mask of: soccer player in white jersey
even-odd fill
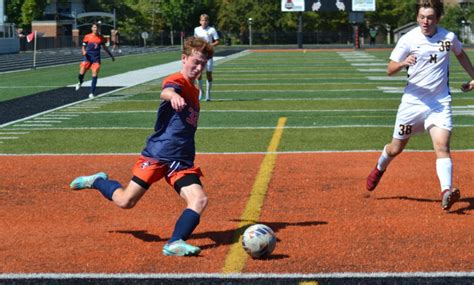
[[[200,17],[200,25],[194,29],[194,36],[202,38],[215,47],[220,43],[218,34],[215,28],[209,26],[209,16],[206,14],[202,14]],[[207,78],[206,85],[206,101],[211,101],[211,92],[213,77],[212,78],[213,66],[213,60],[211,57],[208,61],[206,65],[206,74]],[[199,99],[202,100],[202,88],[203,90],[202,74],[198,77],[199,93]]]
[[[438,0],[422,0],[417,6],[417,21],[419,26],[413,29],[401,37],[391,54],[387,70],[389,76],[394,75],[402,69],[407,67],[408,81],[398,111],[392,141],[384,147],[376,166],[367,178],[367,189],[373,192],[390,162],[403,151],[412,135],[427,131],[431,137],[436,157],[436,169],[441,188],[442,209],[449,210],[454,203],[460,199],[460,191],[452,186],[452,162],[450,152],[450,139],[452,128],[451,96],[448,81],[450,52],[453,52],[459,62],[470,77],[469,81],[461,86],[463,92],[474,90],[474,71],[471,61],[462,48],[462,45],[454,33],[437,26],[443,11],[443,4]]]

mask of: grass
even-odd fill
[[[379,71],[364,72],[364,67],[354,65],[340,53],[329,51],[298,53],[253,53],[216,65],[214,73],[213,102],[202,102],[196,144],[198,152],[265,152],[279,118],[286,116],[287,120],[278,151],[351,151],[379,150],[391,139],[396,113],[405,83],[405,73],[399,73],[395,79],[387,78],[384,71],[389,51],[370,51],[365,54],[374,56],[366,62],[384,64],[376,67]],[[1,154],[57,153],[139,153],[153,130],[158,105],[162,78],[147,83],[122,90],[110,95],[7,126],[0,129],[0,137],[18,137],[18,139],[0,139]],[[32,94],[33,90],[52,87],[41,87],[47,77],[56,78],[54,85],[62,86],[75,83],[76,64],[32,71],[27,71],[0,75],[1,98]],[[462,94],[454,92],[453,99],[455,128],[451,145],[454,150],[474,149],[474,143],[471,139],[474,135],[474,92]],[[173,61],[179,58],[176,52],[119,58],[113,65],[106,61],[102,77],[165,62]],[[453,57],[450,75],[452,90],[457,89],[468,77]],[[413,137],[407,148],[413,150],[432,150],[430,138],[425,134]],[[27,86],[19,89],[20,82],[27,82]],[[474,53],[471,49],[468,53],[474,59]],[[386,93],[391,87],[395,92]],[[370,80],[373,76],[380,80]]]
[[[77,75],[79,71],[79,62],[77,63],[18,72],[6,73],[0,74],[0,102],[49,90],[71,85],[77,83]],[[134,55],[118,57],[114,63],[107,57],[102,60],[102,66],[99,79],[102,77],[114,75],[138,69],[149,67],[160,64],[176,61],[179,57],[179,52],[161,52],[157,53],[152,53],[144,55]],[[89,80],[91,75],[90,71],[86,75],[85,80]]]

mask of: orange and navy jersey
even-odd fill
[[[162,88],[173,88],[175,92],[184,98],[186,105],[182,111],[178,112],[173,109],[169,101],[162,101],[159,107],[153,134],[148,138],[146,146],[142,153],[143,156],[150,157],[163,162],[172,161],[179,161],[183,167],[188,168],[193,166],[195,155],[195,133],[197,129],[200,108],[199,101],[199,90],[195,87],[193,83],[184,78],[182,74],[179,72],[166,77],[162,84]]]
[[[101,35],[100,35],[92,33],[85,35],[82,46],[83,45],[84,46],[86,50],[86,54],[84,57],[84,61],[88,61],[93,63],[96,62],[100,63],[100,59],[101,45],[106,43],[104,42],[106,42],[105,38]]]

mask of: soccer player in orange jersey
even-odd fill
[[[148,137],[146,145],[132,170],[133,176],[127,187],[123,187],[119,182],[109,179],[107,173],[101,172],[88,176],[81,176],[74,179],[70,186],[73,190],[90,189],[96,189],[106,198],[112,201],[118,206],[125,209],[133,208],[136,204],[154,183],[164,178],[169,184],[186,203],[186,207],[176,222],[173,233],[168,243],[164,245],[162,252],[168,256],[194,256],[199,254],[201,249],[186,242],[200,222],[200,218],[208,203],[208,199],[200,179],[202,175],[201,169],[194,164],[195,154],[195,133],[197,129],[200,107],[198,98],[199,90],[195,87],[194,82],[204,69],[207,62],[213,55],[213,47],[203,39],[195,37],[190,37],[185,41],[181,57],[182,65],[181,71],[173,74],[165,78],[162,83],[161,100],[153,133]]]
[[[115,61],[115,58],[105,45],[106,41],[103,36],[99,32],[99,27],[97,23],[93,23],[91,27],[92,33],[86,35],[83,40],[82,47],[82,51],[83,59],[80,65],[80,69],[78,77],[79,81],[76,86],[76,92],[80,88],[83,82],[84,76],[88,69],[92,69],[92,77],[91,90],[88,98],[93,98],[96,90],[97,80],[101,65],[101,58],[100,54],[101,50],[101,46],[103,46],[105,51],[107,52],[112,59],[112,61]]]

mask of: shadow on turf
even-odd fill
[[[275,233],[290,226],[300,227],[304,227],[324,225],[329,224],[324,221],[312,221],[291,223],[281,222],[246,221],[248,224],[235,229],[220,231],[211,231],[192,234],[191,239],[210,239],[215,243],[201,246],[202,249],[214,248],[223,245],[230,245],[239,241],[236,237],[238,237],[243,234],[246,228],[255,223],[262,223],[272,228]],[[108,231],[112,233],[129,234],[136,238],[146,242],[160,242],[167,241],[169,238],[161,238],[160,236],[148,233],[146,230],[118,230],[116,231]],[[268,259],[281,259],[289,257],[284,255],[273,255]],[[244,220],[232,220],[236,222],[241,222]]]
[[[458,203],[468,203],[468,205],[464,207],[455,210],[449,211],[446,213],[453,214],[465,215],[470,214],[467,212],[474,210],[474,198],[470,197],[466,198],[461,198],[455,205]],[[422,202],[437,203],[441,203],[441,199],[434,199],[416,198],[404,196],[395,196],[391,197],[387,197],[377,198],[377,200],[395,200],[393,199],[404,200]]]

